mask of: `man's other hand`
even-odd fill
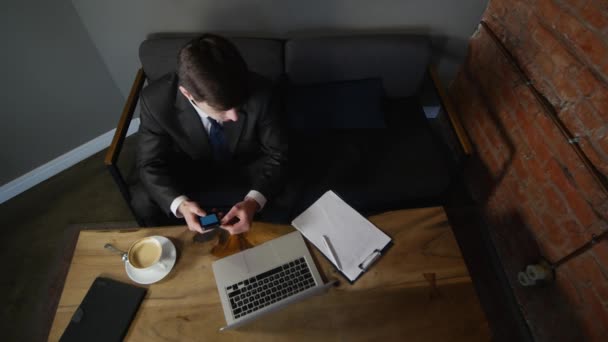
[[[246,198],[245,200],[234,205],[228,213],[223,218],[221,222],[222,223],[221,227],[233,235],[249,231],[254,216],[259,208],[259,204],[252,198]],[[237,219],[239,220],[236,223],[231,223]]]
[[[203,230],[200,224],[199,216],[206,216],[206,212],[199,207],[197,203],[189,200],[184,200],[177,209],[185,219],[189,230],[194,231],[199,233],[203,233]]]

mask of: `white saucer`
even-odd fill
[[[175,264],[177,255],[175,246],[168,238],[161,236],[151,236],[154,238],[162,245],[162,252],[161,259],[165,260],[166,268],[162,270],[158,269],[142,270],[137,269],[131,266],[129,262],[125,262],[125,266],[126,272],[130,279],[139,284],[151,284],[161,280],[170,273]]]

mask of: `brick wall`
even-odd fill
[[[450,94],[477,151],[467,170],[473,192],[485,204],[484,211],[492,236],[517,298],[534,336],[539,340],[587,340],[608,341],[608,241],[600,242],[589,251],[558,268],[556,284],[540,289],[521,288],[516,281],[516,272],[541,257],[553,262],[568,254],[608,228],[608,196],[602,185],[608,175],[608,0],[491,0],[482,19],[516,61],[516,67],[505,57],[487,29],[480,26],[470,40],[468,58],[450,88]],[[578,137],[578,144],[568,142],[568,137]],[[534,89],[542,95],[540,100],[534,96]],[[585,166],[585,160],[594,168],[596,172]],[[519,75],[518,66],[525,76]]]

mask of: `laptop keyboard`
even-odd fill
[[[312,275],[308,266],[305,261],[304,256],[300,258],[240,282],[227,287],[226,289],[234,318],[238,318],[312,287],[315,285]]]

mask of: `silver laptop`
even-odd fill
[[[300,233],[296,231],[255,247],[216,261],[212,265],[227,325],[219,330],[232,329],[251,321],[266,313],[276,310],[296,301],[321,292],[332,286],[333,282],[324,284],[307,247]]]

